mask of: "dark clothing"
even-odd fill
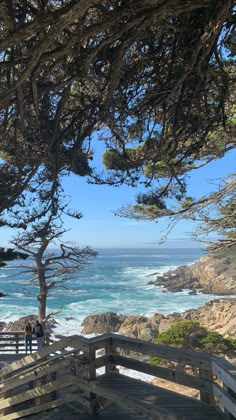
[[[32,335],[25,335],[25,350],[27,355],[27,351],[29,348],[29,352],[32,353]]]
[[[44,333],[42,325],[38,322],[37,321],[33,330],[33,334],[37,335],[36,336],[36,338],[43,337],[44,337]]]
[[[33,330],[33,334],[37,335],[36,336],[38,348],[39,351],[42,350],[42,349],[44,345],[44,333],[42,325],[37,321]]]
[[[32,328],[29,322],[25,327],[25,350],[27,355],[28,348],[29,350],[29,352],[32,353]]]

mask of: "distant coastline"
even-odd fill
[[[147,284],[150,279],[149,275],[155,272],[163,273],[183,265],[188,265],[199,259],[205,253],[197,248],[192,249],[128,248],[124,249],[108,249],[101,252],[93,263],[89,264],[84,270],[74,276],[73,280],[66,284],[66,288],[56,290],[48,296],[48,313],[58,308],[62,310],[55,318],[58,323],[56,330],[58,334],[67,335],[81,333],[81,325],[86,316],[111,311],[128,315],[140,315],[149,317],[157,312],[165,315],[198,307],[215,298],[215,294],[199,294],[195,296],[189,296],[187,291],[173,293],[168,291],[164,293],[162,288]],[[14,321],[24,316],[37,313],[36,288],[27,286],[29,278],[19,273],[19,269],[15,268],[14,263],[0,270],[0,291],[6,293],[7,297],[1,298],[0,315],[2,321]]]

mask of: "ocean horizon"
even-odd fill
[[[162,287],[147,284],[158,275],[182,265],[188,265],[199,259],[206,252],[197,248],[116,248],[110,249],[104,248],[98,250],[98,256],[87,265],[83,270],[73,274],[70,280],[64,285],[50,291],[47,302],[47,314],[56,310],[62,311],[54,317],[57,322],[56,333],[65,335],[80,334],[82,321],[86,316],[111,311],[128,315],[139,315],[150,316],[158,312],[165,315],[175,312],[182,312],[188,309],[200,307],[210,300],[215,299],[220,296],[201,294],[189,295],[187,290],[175,293],[164,291]],[[37,287],[29,285],[30,277],[21,267],[21,259],[9,263],[4,267],[0,269],[0,291],[8,295],[1,298],[0,313],[0,320],[7,322],[14,321],[23,316],[37,313]]]

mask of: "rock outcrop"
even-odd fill
[[[6,323],[4,322],[0,322],[0,331],[3,331],[6,325]]]
[[[120,327],[126,318],[126,316],[124,315],[119,315],[113,312],[107,312],[101,314],[95,315],[91,315],[87,317],[83,320],[82,327],[83,325],[82,334],[99,334],[118,331]]]
[[[18,320],[7,323],[4,323],[3,331],[24,331],[25,326],[27,322],[30,322],[32,326],[33,325],[34,325],[37,320],[37,316],[35,315],[27,315],[29,316],[22,317],[19,319]],[[49,332],[50,331],[56,326],[57,322],[52,318],[47,321],[47,322],[44,329]]]
[[[163,317],[163,315],[156,313],[150,318],[142,316],[127,316],[125,320],[122,324],[118,331],[122,335],[128,336],[129,337],[141,339],[147,341],[153,341],[157,335],[157,331],[159,330],[159,325]]]
[[[37,318],[35,315],[29,315],[16,320],[18,321],[13,321],[6,324],[4,330],[9,331],[24,331],[25,326],[27,322],[29,322],[33,325],[36,322]]]
[[[181,317],[183,319],[188,319],[199,322],[203,326],[210,330],[215,331],[225,336],[236,336],[236,299],[223,298],[221,299],[213,300],[204,305],[204,306],[197,309],[188,310],[183,313]]]
[[[83,334],[100,334],[108,332],[117,332],[123,335],[134,338],[142,339],[146,341],[154,341],[158,334],[166,330],[174,323],[181,320],[190,320],[199,322],[204,327],[210,330],[215,331],[225,336],[236,336],[236,298],[222,298],[220,299],[214,300],[197,309],[188,310],[182,313],[174,313],[167,316],[157,313],[150,317],[147,317],[135,315],[129,316],[121,315],[111,312],[95,315],[88,316],[83,322]]]
[[[218,259],[210,256],[203,256],[195,263],[189,266],[182,266],[167,272],[161,276],[157,276],[156,280],[150,282],[147,284],[153,284],[159,286],[164,286],[168,291],[175,292],[185,289],[189,289],[194,293],[199,290],[203,293],[221,295],[227,295],[236,294],[236,273],[234,268],[227,257]]]

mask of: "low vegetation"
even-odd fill
[[[235,352],[236,348],[236,339],[232,338],[225,338],[220,334],[216,332],[210,331],[203,327],[197,322],[188,320],[187,320],[179,321],[174,324],[167,330],[159,334],[156,343],[160,344],[164,344],[178,348],[183,348],[208,352],[212,354],[226,354],[230,356]],[[168,362],[166,360],[154,357],[151,357],[150,362],[155,365],[168,365]]]

